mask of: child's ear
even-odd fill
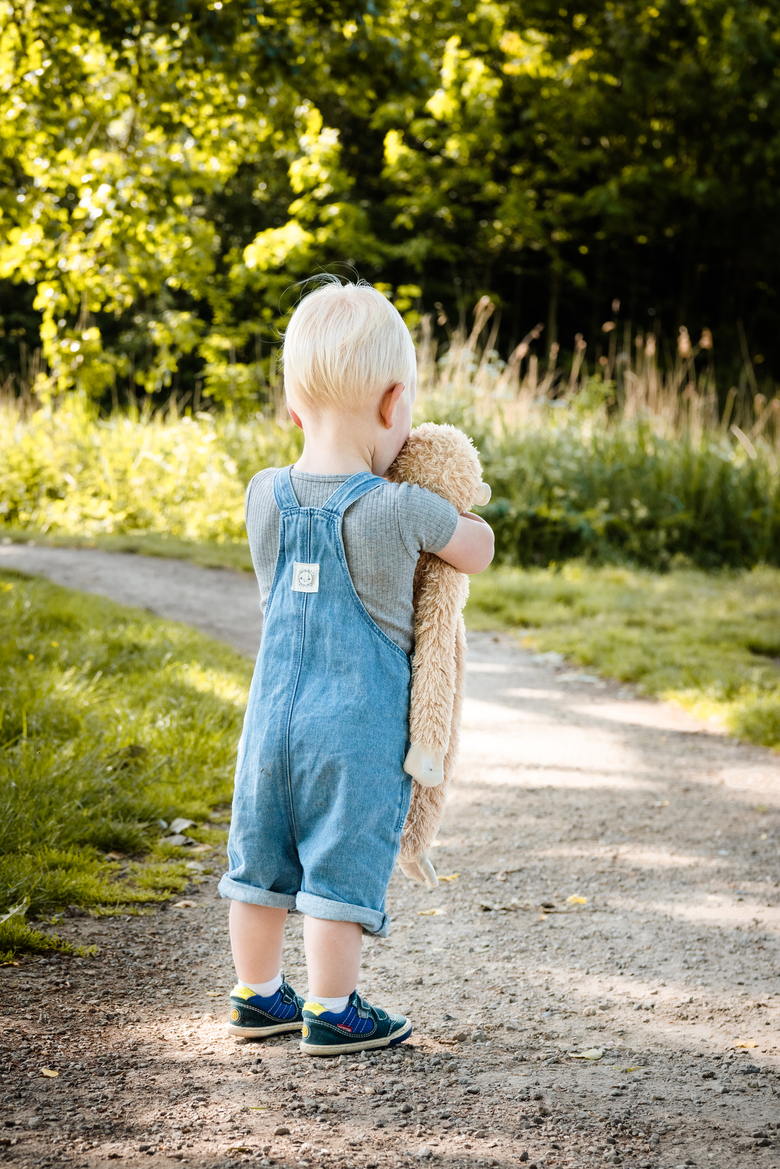
[[[380,417],[383,425],[387,430],[392,428],[395,411],[399,401],[405,389],[404,383],[396,383],[384,392],[380,401],[379,408]]]
[[[294,423],[299,429],[303,430],[302,422],[300,418],[291,408],[288,403],[287,410],[289,415],[291,419]]]

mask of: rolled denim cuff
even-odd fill
[[[360,906],[328,899],[304,892],[299,892],[295,899],[298,911],[312,917],[326,920],[355,922],[363,927],[364,932],[375,936],[387,937],[390,919],[385,913]]]
[[[225,873],[218,884],[218,892],[224,898],[246,903],[285,909],[289,911],[296,911],[296,896],[292,894],[283,894],[251,886],[234,880]]]

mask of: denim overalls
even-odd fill
[[[358,922],[370,933],[386,936],[385,894],[397,856],[411,794],[411,781],[402,768],[408,744],[408,714],[411,669],[409,657],[375,624],[357,596],[347,565],[341,532],[343,513],[353,502],[385,481],[368,472],[355,474],[337,488],[322,508],[300,508],[292,488],[289,467],[274,477],[274,496],[280,511],[279,551],[239,749],[228,851],[229,870],[220,881],[219,892],[229,899],[303,912],[317,918]]]

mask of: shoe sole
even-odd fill
[[[300,1051],[304,1054],[315,1056],[330,1055],[337,1055],[364,1050],[388,1047],[397,1045],[410,1037],[414,1027],[408,1020],[406,1027],[390,1036],[381,1039],[367,1040],[363,1042],[355,1041],[337,1045],[314,1045],[302,1040],[300,1044]]]
[[[227,1028],[228,1033],[235,1036],[255,1038],[266,1037],[278,1034],[301,1030],[303,1024],[299,1022],[297,1023],[279,1024],[266,1027],[243,1027],[228,1023]]]

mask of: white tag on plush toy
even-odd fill
[[[318,592],[319,586],[319,564],[312,564],[294,562],[293,569],[293,576],[292,591],[296,591],[308,593],[313,593]]]
[[[435,752],[421,744],[413,743],[408,752],[403,765],[404,771],[415,779],[421,786],[437,786],[444,781],[443,768],[443,753]]]

